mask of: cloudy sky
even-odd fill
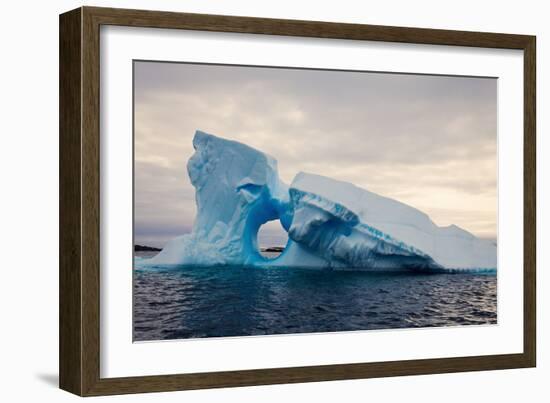
[[[426,212],[439,225],[455,224],[481,237],[495,238],[497,213],[497,128],[497,79],[395,74],[148,62],[139,61],[134,64],[135,130],[135,242],[159,247],[172,237],[191,231],[196,210],[193,189],[186,172],[186,162],[193,153],[192,138],[196,129],[246,143],[278,159],[281,178],[289,184],[298,171],[315,173],[350,182],[385,196],[392,197]],[[278,223],[270,223],[261,234],[261,244],[280,244],[284,237]]]

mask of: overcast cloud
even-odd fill
[[[425,212],[439,225],[457,224],[478,236],[496,238],[497,177],[496,142],[496,79],[371,73],[146,62],[135,62],[135,243],[161,246],[172,237],[191,230],[195,213],[194,190],[186,173],[186,162],[193,153],[192,138],[197,129],[248,144],[275,157],[279,163],[280,176],[288,184],[298,171],[311,172],[350,182],[380,194],[398,199]],[[262,244],[280,244],[282,232],[274,222],[262,236]]]

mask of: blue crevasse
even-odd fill
[[[171,240],[158,255],[146,261],[140,261],[140,265],[213,265],[226,266],[239,265],[264,266],[354,268],[376,270],[480,271],[495,272],[497,265],[497,247],[491,241],[480,239],[457,226],[439,227],[424,213],[403,203],[376,194],[348,183],[317,175],[299,172],[289,186],[279,180],[277,161],[272,157],[244,144],[197,131],[193,140],[195,152],[187,164],[188,173],[196,192],[197,215],[192,232]],[[278,218],[290,237],[285,249],[278,258],[269,259],[261,256],[257,243],[257,233],[262,224]]]

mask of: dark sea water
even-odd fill
[[[373,273],[356,271],[334,271],[313,269],[222,267],[202,268],[181,267],[166,269],[134,270],[134,341],[169,339],[342,331],[399,328],[497,324],[497,275],[448,274]]]

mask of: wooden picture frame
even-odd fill
[[[320,22],[102,8],[82,7],[60,15],[60,317],[60,388],[82,396],[102,395],[319,381],[533,367],[536,363],[536,295],[535,278],[536,256],[536,211],[535,82],[535,36]],[[523,269],[524,297],[523,353],[496,355],[281,368],[117,378],[100,378],[100,283],[99,268],[100,228],[99,115],[100,111],[99,80],[100,29],[101,25],[112,25],[210,31],[360,40],[523,50],[524,70],[524,265]]]

